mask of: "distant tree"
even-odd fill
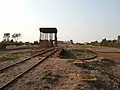
[[[118,35],[118,42],[120,42],[120,35]]]
[[[99,43],[98,41],[91,42],[90,44],[94,45],[98,45],[110,47],[120,48],[120,34],[117,39],[116,41],[116,39],[110,40],[106,40],[106,38],[102,39],[103,40]]]
[[[92,45],[94,45],[98,46],[99,44],[99,42],[97,41],[91,42]]]
[[[34,45],[38,45],[39,44],[38,41],[34,41]]]
[[[6,43],[2,41],[1,43],[0,41],[0,49],[5,49],[6,47]]]
[[[10,33],[4,33],[3,40],[4,41],[9,41],[10,35]]]
[[[114,45],[113,44],[112,40],[108,40],[106,41],[107,45],[108,46],[110,47]]]
[[[21,40],[19,43],[19,45],[23,45],[24,44]]]
[[[9,42],[9,45],[14,45],[14,42],[12,38]]]
[[[13,43],[14,42],[12,38],[10,41],[10,43]]]
[[[103,40],[102,38],[101,45],[103,46],[107,46],[107,41],[105,37]]]
[[[15,39],[15,41],[19,41],[18,40],[21,36],[21,34],[19,33],[14,33],[12,36],[13,39]]]
[[[117,40],[114,39],[112,42],[115,44],[116,42],[117,44]]]
[[[72,39],[71,41],[70,39],[70,43],[73,44],[74,44]]]
[[[29,45],[31,43],[29,42],[25,42],[25,45]]]

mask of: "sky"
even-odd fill
[[[56,27],[58,31],[58,40],[62,40],[66,41],[71,39],[76,42],[89,42],[97,40],[99,41],[103,39],[103,38],[112,39],[116,39],[119,34],[120,36],[120,0],[0,0],[0,40],[4,39],[3,38],[3,34],[6,33],[11,33],[11,35],[14,33],[21,33],[22,35],[20,40],[33,42],[34,41],[39,40],[39,28],[42,27]]]

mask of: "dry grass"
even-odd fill
[[[0,56],[0,62],[2,62],[6,61],[19,59],[24,57],[33,55],[38,51],[31,51],[27,52],[22,52],[10,53],[3,55]]]
[[[72,49],[70,50],[73,54],[74,52],[74,55],[78,58],[76,59],[81,59],[82,60],[91,58],[95,56],[97,56],[93,53],[88,51],[89,50],[83,49]]]
[[[10,54],[0,57],[0,62],[6,61],[9,60],[13,60],[18,59],[25,56],[25,54],[19,53],[17,54]]]

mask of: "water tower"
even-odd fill
[[[50,47],[57,46],[57,29],[55,28],[39,28],[40,32],[40,36],[39,41],[41,44],[43,43],[47,46],[45,47],[49,46]]]

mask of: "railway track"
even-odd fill
[[[44,49],[40,51],[38,51],[40,52],[28,58],[18,62],[12,64],[7,66],[0,69],[0,72],[2,72],[2,71],[11,67],[17,64],[23,63],[24,62],[33,58],[43,54],[49,51],[53,50],[53,48],[49,48],[51,49],[44,50]]]
[[[51,56],[58,51],[60,50],[57,48],[52,48],[41,52],[40,53],[35,55],[20,62],[16,63],[13,64],[8,66],[1,69],[0,70],[0,90],[2,90],[10,84],[21,77],[23,75],[28,72],[32,69],[36,67],[36,66],[40,64],[45,60]],[[41,59],[37,57],[43,54],[46,53],[48,53],[45,58],[44,56],[42,59]]]
[[[101,70],[98,68],[94,68],[97,70],[103,74],[108,75],[110,79],[111,79],[120,84],[120,77],[113,75],[113,73],[108,72],[108,71],[103,69]],[[91,51],[94,53],[98,55],[99,56],[101,56],[100,53],[120,53],[120,52],[108,52],[96,51]],[[93,68],[95,67],[91,67]],[[90,50],[89,49],[89,51],[90,51]]]

